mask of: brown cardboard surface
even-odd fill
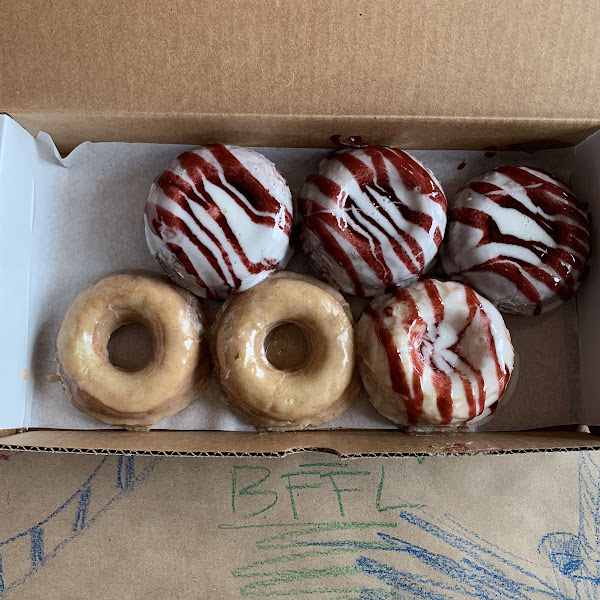
[[[208,139],[256,145],[328,145],[330,134],[363,135],[371,142],[397,143],[409,147],[478,147],[539,139],[573,142],[600,123],[598,103],[600,47],[597,43],[600,4],[586,0],[504,0],[490,4],[474,0],[430,2],[348,0],[341,5],[323,0],[205,0],[201,3],[179,0],[166,5],[156,0],[141,3],[83,3],[75,9],[69,0],[20,2],[9,0],[2,5],[0,56],[4,57],[0,86],[0,110],[9,113],[35,133],[41,128],[50,132],[64,151],[82,140],[119,140],[197,142]]]
[[[61,153],[66,154],[83,141],[111,141],[196,144],[218,142],[249,146],[332,147],[331,135],[341,135],[344,141],[358,134],[365,143],[393,145],[409,149],[479,149],[491,146],[505,147],[514,144],[528,149],[561,147],[578,143],[600,127],[600,118],[570,119],[440,117],[415,116],[377,117],[371,116],[265,115],[155,114],[148,115],[100,113],[26,113],[11,111],[11,115],[34,135],[41,131],[49,132]]]
[[[383,600],[390,598],[452,600],[512,597],[533,600],[552,598],[590,600],[598,599],[598,500],[600,461],[598,453],[537,454],[529,456],[337,460],[326,454],[306,453],[281,459],[187,459],[146,457],[59,456],[4,453],[0,455],[0,551],[2,558],[0,597],[12,600],[65,600],[189,598],[208,599],[261,598]]]
[[[207,0],[199,4],[184,0],[165,5],[154,0],[142,4],[84,3],[76,8],[66,0],[46,4],[36,0],[25,5],[10,0],[2,6],[0,54],[5,59],[0,77],[0,111],[13,115],[34,133],[43,128],[53,135],[64,152],[83,140],[198,142],[210,141],[297,146],[327,146],[331,135],[361,135],[367,143],[394,143],[405,147],[476,148],[534,141],[557,146],[576,142],[600,126],[597,98],[600,76],[596,67],[600,54],[597,38],[600,5],[586,1],[505,0],[492,5],[474,0],[455,2],[366,2],[349,0],[342,7],[324,0],[277,0]],[[589,447],[591,437],[569,433],[511,434],[501,442],[499,437],[478,437],[474,449]],[[341,432],[338,441],[348,454],[362,452],[398,452],[400,436],[368,439]],[[38,443],[22,443],[30,447],[75,448],[71,432],[59,432],[65,442],[54,446],[54,432],[30,432],[4,438],[17,446],[20,436],[35,436]],[[233,438],[211,438],[211,432],[177,438],[191,452],[204,452],[209,439],[218,449],[234,442]],[[124,437],[115,442],[105,433],[104,442],[116,450],[148,449]],[[271,437],[264,445],[279,453],[298,446]],[[241,437],[233,445],[255,450],[257,437]],[[80,448],[102,449],[86,432]],[[463,438],[454,449],[460,453],[471,438]],[[163,438],[157,446],[172,444],[176,438]],[[439,452],[450,446],[440,437]]]
[[[272,432],[265,434],[244,432],[194,431],[166,431],[134,432],[107,430],[81,431],[33,430],[0,438],[0,448],[58,452],[81,451],[150,454],[205,455],[225,456],[229,455],[280,456],[305,450],[323,450],[345,457],[400,455],[499,453],[514,451],[600,449],[600,437],[575,429],[554,429],[522,432],[470,433],[439,433],[406,435],[398,431],[381,430],[357,431],[350,430],[289,432],[282,433]]]

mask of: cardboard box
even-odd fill
[[[10,115],[35,135],[40,129],[50,133],[63,153],[84,141],[135,141],[180,143],[227,142],[253,146],[328,147],[331,135],[361,136],[364,142],[430,149],[504,147],[527,149],[572,146],[600,128],[600,112],[596,103],[600,75],[594,67],[600,59],[597,35],[600,7],[586,2],[560,3],[507,1],[491,6],[474,1],[429,3],[391,2],[366,3],[349,1],[340,6],[323,1],[179,2],[166,6],[153,0],[139,7],[114,3],[79,6],[76,12],[70,2],[20,4],[9,0],[1,26],[0,55],[4,57],[0,86],[0,111]],[[57,449],[102,452],[118,451],[199,454],[279,455],[301,448],[326,449],[348,456],[384,454],[519,451],[600,447],[600,438],[583,430],[511,433],[458,433],[408,437],[396,432],[323,431],[261,435],[239,432],[153,432],[142,434],[123,432],[28,431],[0,437],[0,448]],[[591,316],[582,338],[582,347],[591,348],[599,328],[592,295],[584,308]],[[593,393],[592,376],[581,383],[588,394]]]

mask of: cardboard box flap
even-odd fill
[[[91,3],[74,9],[69,0],[20,2],[7,0],[1,23],[0,54],[11,59],[3,62],[0,107],[36,134],[38,129],[49,131],[63,150],[87,139],[192,143],[207,140],[256,145],[275,145],[275,138],[284,146],[328,145],[331,134],[366,136],[370,143],[400,143],[406,147],[477,147],[548,138],[573,142],[583,138],[582,130],[600,124],[597,91],[600,85],[600,46],[597,41],[600,4],[583,0],[566,3],[555,0],[507,0],[497,3],[482,3],[478,0],[427,2],[349,0],[340,5],[322,0],[259,0],[251,3],[235,0],[176,1],[167,7],[157,0],[142,3]],[[523,130],[514,124],[515,117],[524,121]]]
[[[597,96],[600,55],[597,34],[600,6],[590,1],[507,0],[483,4],[478,0],[433,3],[386,0],[373,3],[349,0],[340,5],[322,0],[258,0],[251,3],[238,0],[177,0],[168,7],[158,0],[142,3],[89,3],[74,9],[70,0],[19,2],[8,0],[3,14],[0,53],[12,60],[4,62],[0,104],[7,111],[215,114],[324,115],[432,115],[440,116],[581,118],[600,117]]]
[[[600,128],[600,118],[575,119],[508,118],[441,117],[419,116],[348,116],[224,114],[130,113],[86,113],[26,112],[10,111],[11,115],[34,136],[40,131],[49,132],[60,151],[65,155],[85,141],[141,142],[197,145],[215,142],[257,147],[320,148],[334,148],[333,137],[348,142],[351,136],[359,136],[362,142],[374,145],[390,145],[408,149],[521,149],[528,152],[574,145]]]
[[[146,433],[102,430],[80,431],[34,430],[0,438],[0,449],[36,450],[58,452],[158,454],[192,456],[260,456],[277,457],[302,451],[326,451],[344,458],[413,455],[499,453],[563,450],[591,450],[600,448],[600,437],[582,431],[553,429],[536,431],[491,433],[441,433],[406,435],[398,431],[314,431],[259,434],[252,432],[223,432],[213,431],[193,432],[153,431]]]

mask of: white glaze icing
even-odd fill
[[[461,283],[426,279],[393,294],[382,295],[372,301],[361,318],[357,330],[360,373],[372,403],[381,414],[402,426],[435,426],[452,427],[475,424],[490,414],[507,386],[514,364],[514,352],[509,333],[499,312],[491,303]]]
[[[477,177],[459,190],[451,205],[448,229],[442,251],[442,265],[449,275],[472,286],[487,297],[503,312],[527,315],[546,311],[567,300],[575,293],[589,257],[590,245],[590,227],[586,208],[565,185],[538,169],[527,167],[503,167]]]
[[[315,266],[329,279],[347,293],[369,296],[416,281],[427,268],[435,257],[446,226],[446,201],[440,185],[431,172],[412,156],[398,149],[379,147],[365,147],[334,152],[321,162],[319,173],[308,178],[302,190],[299,206],[303,219],[303,246]]]
[[[225,298],[228,293],[243,291],[257,284],[273,272],[285,267],[291,255],[290,238],[292,219],[292,202],[290,190],[273,164],[260,154],[246,149],[215,144],[198,148],[177,158],[153,185],[146,206],[144,219],[147,245],[170,278],[199,296],[207,298]]]

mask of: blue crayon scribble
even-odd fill
[[[578,458],[579,511],[577,532],[553,532],[543,535],[538,545],[531,543],[532,552],[537,546],[538,558],[531,560],[489,541],[450,515],[435,516],[420,510],[400,510],[395,521],[388,523],[349,523],[351,528],[314,523],[311,529],[282,524],[281,543],[265,545],[261,539],[256,544],[258,552],[279,549],[283,554],[257,560],[231,571],[234,578],[244,578],[240,593],[242,597],[266,595],[263,590],[269,590],[268,596],[298,596],[317,591],[313,582],[327,578],[332,587],[318,587],[319,597],[328,599],[373,600],[392,598],[407,600],[456,600],[460,599],[495,600],[600,600],[600,468],[596,453],[579,453]],[[342,597],[336,581],[342,581],[347,586]],[[304,561],[319,559],[319,569]],[[292,581],[296,587],[288,589]],[[269,565],[279,570],[268,570]],[[352,535],[339,535],[349,531]]]
[[[30,540],[31,548],[30,552],[31,562],[34,569],[41,565],[43,565],[45,561],[44,550],[44,529],[40,526],[35,526],[30,531]]]
[[[115,487],[109,490],[109,497],[98,498],[96,507],[90,512],[91,503],[94,496],[99,497],[107,490],[102,485],[94,492],[94,481],[100,472],[115,467],[115,461],[111,461],[109,457],[104,457],[81,486],[61,505],[43,520],[28,529],[0,542],[0,599],[24,582],[57,555],[61,549],[87,529],[120,499],[129,494],[136,486],[144,481],[162,459],[157,457],[151,461],[136,475],[133,456],[124,457],[120,456],[116,464]],[[29,541],[29,555],[26,563],[23,567],[24,573],[7,573],[3,566],[8,562],[2,558],[11,555],[16,558],[11,564],[23,565],[22,546]],[[52,541],[49,541],[47,534],[49,528],[52,528]],[[69,512],[74,509],[74,515],[69,519]]]
[[[378,579],[396,590],[400,590],[411,597],[428,600],[447,600],[447,596],[437,593],[429,587],[441,585],[429,579],[403,571],[397,570],[390,566],[372,559],[364,557],[359,557],[356,562],[363,572],[374,576]],[[452,588],[447,586],[442,586],[456,592],[463,591],[457,586]]]
[[[86,522],[87,512],[89,507],[91,495],[91,487],[86,488],[88,489],[83,490],[80,496],[76,514],[75,519],[73,525],[73,532],[76,532],[85,528],[86,526]]]
[[[459,579],[461,583],[460,597],[489,599],[500,598],[523,600],[542,598],[562,600],[598,600],[600,593],[600,468],[593,453],[581,453],[578,460],[579,488],[579,527],[577,533],[555,532],[544,535],[538,546],[538,552],[550,564],[535,569],[545,575],[532,573],[530,561],[490,543],[449,516],[438,520],[404,510],[399,513],[400,519],[451,547],[456,559],[434,553],[384,533],[378,533],[378,537],[394,546],[395,551],[404,552],[418,559],[421,564],[438,573],[438,580],[429,582],[429,595],[423,595],[422,591],[408,597],[434,599],[448,580]],[[392,568],[361,555],[355,562],[363,571],[388,584],[393,589],[407,591],[406,586],[414,576]],[[456,596],[442,593],[440,600],[449,600]],[[474,586],[464,590],[465,585]]]
[[[134,462],[135,456],[119,456],[117,466],[117,486],[121,489],[128,489],[136,482]]]
[[[389,592],[386,590],[364,588],[359,592],[358,600],[381,600],[389,598],[392,599],[394,598],[393,592]]]

